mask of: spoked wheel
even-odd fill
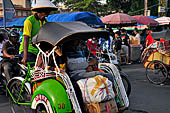
[[[161,63],[163,62],[158,61],[154,60],[156,61],[152,61],[147,65],[146,70],[146,76],[149,81],[154,84],[158,84],[157,85],[161,84],[165,82],[168,76],[168,72],[166,67],[165,64]]]
[[[125,74],[126,73],[120,72],[120,76],[121,76],[124,87],[127,95],[129,98],[129,96],[131,92],[131,86],[130,82]]]
[[[19,94],[21,90],[22,85],[21,87],[21,81],[17,80],[12,83],[11,84],[9,87],[9,90],[11,94],[12,94],[15,101],[17,102],[17,99],[19,104],[20,103],[29,103],[31,100],[31,94],[26,86],[24,85],[22,90],[23,90],[21,94],[22,95],[20,95]],[[10,106],[12,113],[30,113],[32,112],[31,107],[30,105],[26,105],[18,104],[13,101],[12,97],[9,97]],[[18,99],[19,95],[20,96],[20,98]]]

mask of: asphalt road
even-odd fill
[[[145,68],[140,64],[131,64],[129,65],[125,65],[121,66],[123,71],[127,73],[132,86],[132,89],[130,97],[129,96],[130,104],[129,109],[124,112],[125,113],[170,113],[170,85],[162,85],[164,86],[156,85],[152,84],[147,81],[145,74]],[[7,97],[3,95],[0,95],[0,113],[11,113]]]
[[[129,98],[130,102],[130,105],[129,110],[125,111],[125,113],[170,113],[170,86],[168,82],[167,83],[166,85],[161,85],[163,86],[151,84],[147,79],[145,75],[145,68],[141,65],[143,64],[132,64],[130,65],[123,65],[122,67],[124,72],[126,72],[130,81],[132,86],[132,90],[131,94]]]

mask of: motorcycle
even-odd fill
[[[109,34],[107,31],[101,31],[90,27],[83,23],[79,22],[48,22],[40,29],[38,35],[32,40],[35,45],[39,50],[35,64],[34,68],[30,68],[29,62],[27,67],[21,65],[22,69],[26,71],[26,75],[21,77],[15,77],[10,80],[7,85],[7,90],[9,94],[10,99],[13,113],[20,113],[18,112],[25,113],[59,113],[61,112],[66,113],[70,112],[82,113],[82,110],[74,89],[73,84],[67,72],[61,71],[58,65],[57,59],[59,55],[56,55],[56,50],[60,47],[62,51],[62,45],[69,40],[78,38],[84,40],[86,40],[94,36],[108,38]],[[101,63],[99,67],[103,70],[110,73],[115,76],[115,81],[114,85],[116,86],[117,96],[122,105],[127,109],[129,105],[129,101],[118,70],[115,65],[108,63]],[[110,110],[107,106],[106,111]],[[51,69],[52,65],[55,68]],[[53,64],[49,63],[52,61]]]
[[[6,87],[8,82],[6,76],[4,72],[4,68],[3,65],[4,61],[7,62],[9,62],[13,65],[12,72],[16,74],[12,76],[14,76],[17,75],[15,76],[23,75],[22,69],[21,71],[20,69],[19,62],[21,58],[19,55],[15,55],[14,59],[13,57],[12,59],[7,57],[1,56],[2,60],[0,64],[0,86],[1,92],[2,94],[6,94]],[[12,78],[7,78],[9,79],[13,78],[11,77]]]

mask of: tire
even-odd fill
[[[119,64],[114,64],[120,72],[121,70],[122,72],[122,70]]]
[[[0,94],[6,94],[6,88],[7,82],[6,78],[2,75],[0,75],[1,76],[0,79]]]
[[[36,109],[36,110],[33,111],[33,113],[48,113],[44,105],[43,104],[39,104]]]
[[[131,84],[126,75],[124,74],[126,73],[120,72],[120,75],[122,79],[123,85],[124,85],[127,96],[129,97],[131,92]]]
[[[163,84],[167,79],[168,77],[168,72],[166,67],[165,64],[162,63],[162,62],[155,60],[156,61],[152,61],[147,65],[146,70],[146,76],[149,81],[150,82],[157,85]]]
[[[10,106],[11,110],[12,113],[30,113],[32,112],[31,107],[30,105],[22,105],[20,104],[20,105],[14,102],[12,98],[13,97],[9,97]],[[17,81],[12,82],[10,86],[9,85],[9,90],[10,92],[13,96],[15,100],[16,101],[17,101],[19,94],[19,93],[21,90],[21,83],[23,83],[19,80],[15,80]],[[24,85],[22,90],[24,91],[21,93],[21,97],[18,101],[18,103],[28,103],[31,102],[31,94],[26,86]]]

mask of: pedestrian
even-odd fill
[[[151,44],[155,42],[151,35],[152,31],[150,30],[149,29],[149,34],[146,38],[145,43],[145,48],[146,48]]]
[[[19,37],[19,43],[21,44],[23,36],[23,28],[21,28],[19,32],[20,36]]]
[[[130,62],[130,39],[128,35],[127,34],[125,29],[121,29],[121,36],[120,36],[122,40],[122,44],[121,49],[122,47],[122,52],[125,53],[126,57],[126,64],[129,64]]]
[[[7,33],[8,35],[8,31],[4,29],[0,29],[0,56],[2,56],[3,56],[3,55],[2,51],[1,53],[3,45],[7,40],[8,38]],[[0,61],[3,59],[0,57]]]
[[[96,56],[97,48],[98,42],[96,38],[97,37],[93,37],[93,38],[88,39],[87,47],[91,53],[95,56]]]
[[[139,32],[138,29],[135,29],[134,32],[135,36],[135,40],[137,40],[137,44],[139,45],[140,43],[140,37],[141,37]]]
[[[117,57],[117,60],[119,64],[121,63],[121,59],[120,55],[121,51],[122,40],[120,36],[120,32],[118,31],[115,32],[114,46],[114,52]]]
[[[51,1],[47,0],[40,0],[36,2],[36,3],[31,10],[34,11],[34,14],[28,17],[27,18],[24,22],[23,35],[22,41],[20,47],[20,51],[21,55],[23,58],[21,62],[22,62],[25,66],[27,62],[35,62],[36,58],[36,56],[38,53],[38,49],[34,46],[33,46],[31,42],[32,38],[36,36],[41,26],[47,22],[48,21],[44,18],[47,17],[50,13],[50,12],[57,9],[56,7]]]
[[[142,31],[141,35],[141,39],[140,44],[141,42],[142,46],[144,46],[146,38],[147,37],[149,33],[147,28],[146,28]]]

